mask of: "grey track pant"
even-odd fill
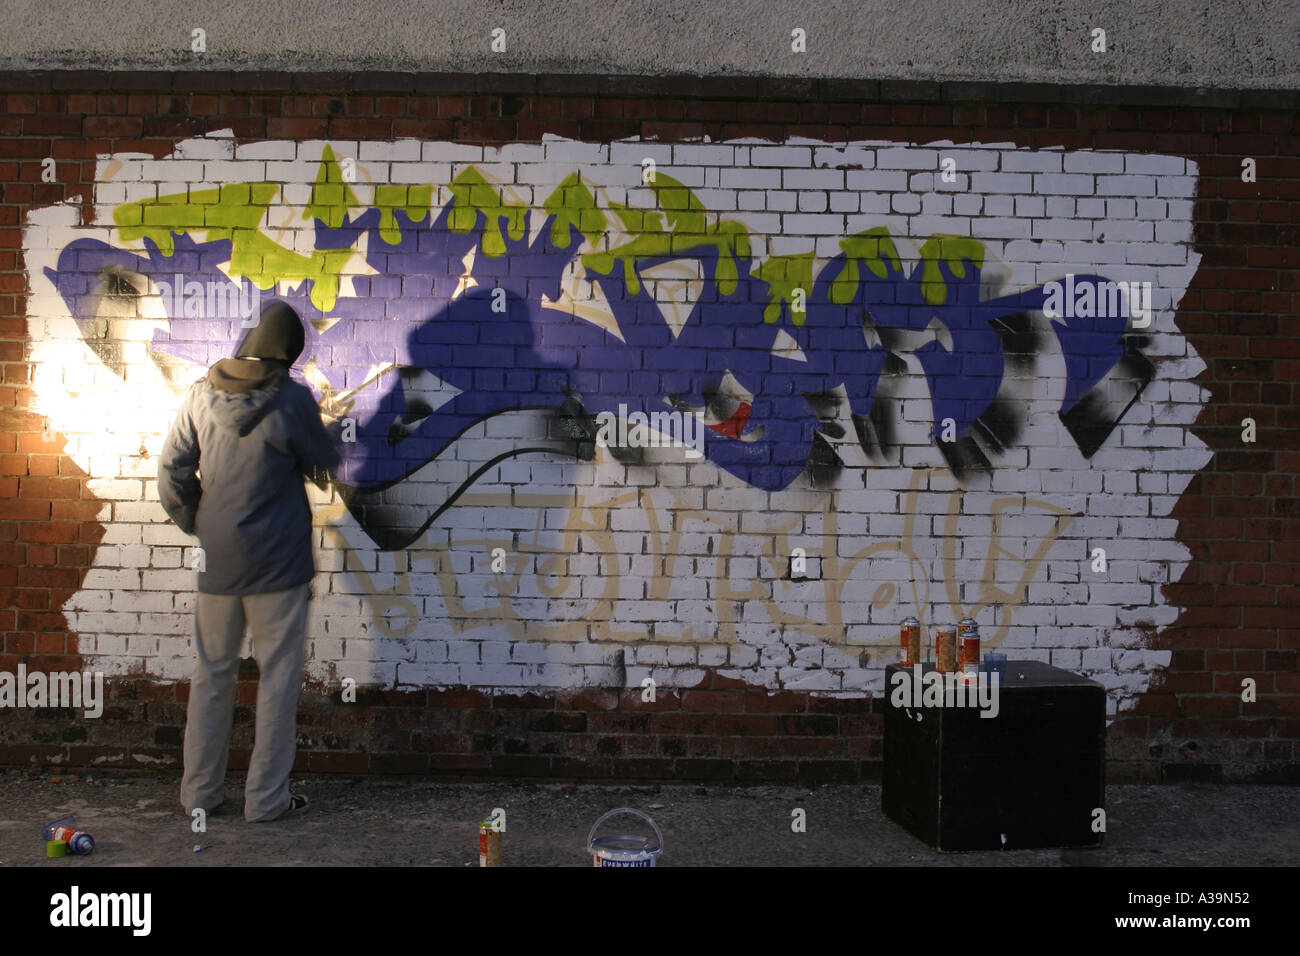
[[[180,800],[189,814],[198,807],[210,812],[222,802],[235,700],[239,655],[247,626],[260,675],[255,716],[255,742],[248,771],[244,808],[245,819],[253,823],[277,818],[290,806],[289,778],[296,752],[296,710],[303,677],[306,625],[311,582],[294,588],[261,594],[229,595],[197,593],[195,642],[196,664],[191,684],[184,744],[184,770]]]

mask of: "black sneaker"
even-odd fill
[[[277,816],[265,818],[253,822],[261,823],[278,821],[305,812],[309,806],[309,801],[307,797],[303,795],[290,793],[290,805]]]
[[[290,793],[291,798],[289,807],[276,819],[282,819],[305,812],[309,808],[310,803],[306,795]]]

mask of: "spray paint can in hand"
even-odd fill
[[[81,831],[77,831],[73,825],[61,823],[55,826],[49,839],[66,842],[71,852],[77,855],[89,855],[94,849],[94,838],[89,834]]]

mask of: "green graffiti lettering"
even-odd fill
[[[473,167],[467,167],[449,186],[453,196],[449,224],[452,231],[463,233],[473,230],[481,212],[486,220],[481,243],[482,252],[491,257],[502,257],[508,249],[500,227],[504,218],[509,237],[516,241],[524,237],[526,207],[505,202],[499,189],[491,184]]]
[[[713,225],[708,222],[707,210],[690,189],[663,173],[658,173],[650,186],[663,213],[631,209],[615,202],[610,205],[632,239],[620,246],[605,252],[588,253],[581,258],[585,266],[600,274],[610,274],[616,264],[621,264],[626,284],[632,295],[640,291],[640,284],[635,264],[641,259],[667,259],[697,253],[701,246],[717,249],[716,281],[719,292],[726,297],[735,293],[739,277],[739,259],[751,257],[748,230],[738,222],[722,220]]]
[[[115,209],[114,220],[124,240],[150,239],[166,257],[174,254],[174,234],[201,233],[207,242],[227,240],[231,243],[230,275],[246,277],[261,290],[271,289],[277,281],[300,282],[313,279],[311,302],[324,313],[330,311],[337,300],[340,273],[353,252],[350,248],[313,251],[312,256],[302,256],[282,246],[260,231],[260,226],[281,187],[272,183],[232,184],[190,194],[180,193],[125,204]]]
[[[581,182],[579,175],[575,172],[566,178],[544,202],[544,210],[554,218],[551,229],[551,242],[556,248],[565,249],[570,245],[571,228],[576,227],[590,245],[595,245],[606,231],[607,221],[604,213],[598,209],[595,197]]]
[[[269,207],[281,195],[278,183],[230,183],[213,189],[168,195],[119,205],[112,214],[123,240],[150,239],[165,256],[175,255],[174,235],[197,234],[208,242],[227,240],[231,243],[230,275],[245,277],[265,291],[279,282],[312,282],[311,302],[325,314],[337,303],[342,272],[355,251],[350,247],[319,249],[302,256],[263,233]],[[658,209],[638,209],[611,202],[609,207],[629,239],[612,249],[587,252],[580,260],[593,273],[608,275],[619,265],[630,293],[640,292],[639,262],[694,256],[709,248],[716,250],[715,279],[719,293],[727,297],[737,290],[742,260],[751,258],[750,234],[742,223],[713,217],[691,189],[661,172],[651,185]],[[452,197],[447,221],[452,232],[470,233],[484,216],[480,251],[493,258],[505,255],[508,239],[523,239],[528,206],[506,202],[500,189],[473,167],[467,167],[448,185]],[[608,232],[608,214],[574,171],[544,200],[543,209],[552,218],[550,240],[557,249],[569,248],[575,227],[590,246],[598,246]],[[876,227],[841,240],[845,262],[830,286],[830,300],[839,306],[851,302],[858,293],[863,266],[880,279],[902,269],[899,255],[886,227]],[[763,321],[775,325],[787,310],[794,325],[803,326],[807,312],[792,309],[797,289],[811,296],[815,253],[771,256],[753,272],[769,286]],[[986,253],[982,243],[966,237],[936,233],[921,248],[922,290],[927,303],[942,305],[949,295],[940,265],[945,262],[953,276],[965,278],[967,261],[982,269]],[[360,204],[328,144],[303,216],[337,230]],[[379,234],[384,243],[400,245],[403,231],[395,213],[401,209],[413,224],[430,216],[434,185],[377,184],[372,204],[380,211]]]
[[[231,183],[211,190],[167,195],[118,206],[113,217],[124,240],[149,238],[166,257],[174,254],[174,234],[201,234],[206,242],[228,240],[231,244],[230,275],[246,277],[259,288],[267,291],[280,281],[294,283],[312,280],[311,301],[324,314],[332,310],[338,299],[340,274],[355,251],[351,248],[316,249],[307,257],[284,247],[260,231],[269,207],[281,192],[278,183]],[[346,181],[329,145],[322,150],[321,167],[302,218],[306,220],[317,219],[333,229],[341,227],[349,211],[361,204]],[[401,207],[412,221],[425,218],[432,200],[433,186],[382,185],[376,188],[375,206],[381,210],[381,237],[392,245],[400,242],[401,235],[394,211]]]
[[[323,149],[319,171],[311,192],[309,202],[302,216],[304,220],[318,219],[333,230],[341,227],[350,209],[355,208],[360,204],[344,177],[331,148],[327,144]]]

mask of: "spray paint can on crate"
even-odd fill
[[[963,680],[974,680],[978,678],[978,672],[980,656],[980,639],[977,624],[972,618],[965,618],[958,624],[958,652],[957,669],[963,676]]]
[[[903,666],[912,666],[921,662],[921,649],[920,626],[918,619],[914,617],[908,617],[902,623],[900,631],[900,643],[904,653]]]
[[[662,834],[652,819],[641,811],[631,808],[619,808],[610,811],[599,818],[589,832],[587,847],[593,858],[593,867],[654,867],[663,850]],[[624,833],[596,837],[597,831],[606,820],[619,814],[630,814],[642,818],[654,830],[654,837]]]
[[[957,629],[948,625],[938,627],[935,631],[936,661],[936,670],[941,673],[950,673],[958,669],[956,665]]]

